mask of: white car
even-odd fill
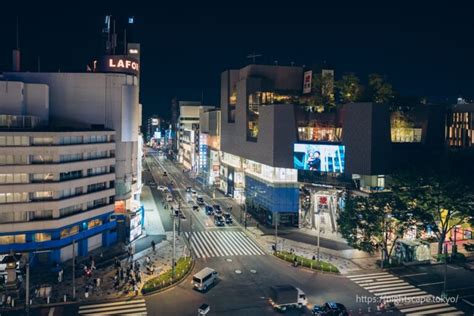
[[[168,202],[172,202],[173,200],[173,196],[170,194],[169,193],[166,197],[166,201]]]
[[[162,185],[160,185],[156,188],[160,191],[166,191],[167,189],[167,187]]]

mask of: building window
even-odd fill
[[[51,191],[40,191],[38,192],[34,192],[33,195],[33,199],[36,200],[49,200],[53,199],[53,192]]]
[[[36,233],[34,236],[34,240],[37,242],[42,242],[51,240],[51,234],[49,233]]]
[[[60,155],[60,161],[63,162],[77,161],[81,161],[83,159],[82,154],[83,153],[75,153],[77,154],[72,154]]]
[[[28,183],[28,174],[20,174],[16,173],[18,174],[0,174],[0,184],[19,183]]]
[[[60,214],[60,217],[64,217],[78,213],[82,211],[82,204],[77,204],[79,205],[75,205],[64,208],[62,208],[59,210]]]
[[[94,227],[102,225],[102,220],[98,219],[95,219],[88,222],[88,229],[94,228]]]
[[[53,161],[53,160],[52,156],[46,155],[31,155],[30,157],[31,163],[35,164],[44,163],[52,163]]]
[[[60,181],[62,181],[74,179],[81,178],[82,176],[82,171],[80,170],[76,170],[78,171],[74,171],[68,172],[60,173]]]
[[[52,217],[53,211],[51,210],[41,210],[37,211],[31,211],[27,212],[27,221],[43,220],[52,219],[53,215]]]
[[[27,202],[28,200],[28,193],[24,192],[20,193],[0,193],[0,204],[10,203],[14,203]]]
[[[84,141],[82,141],[82,136],[62,136],[60,140],[60,144],[80,144]]]
[[[90,176],[105,174],[107,173],[107,167],[103,166],[104,167],[99,167],[91,168],[87,170],[87,175]]]
[[[42,173],[38,174],[33,174],[32,177],[32,182],[50,182],[54,181],[54,177],[52,173]]]
[[[89,185],[88,184],[87,191],[89,193],[104,190],[106,188],[106,184],[104,181],[103,183],[100,183]]]
[[[60,234],[61,238],[66,238],[73,235],[77,234],[79,231],[79,225],[76,225],[71,227],[63,229]]]
[[[29,137],[27,136],[0,136],[0,146],[28,146],[29,144]]]
[[[12,165],[23,164],[27,164],[27,156],[15,155],[0,155],[0,165]]]
[[[101,151],[99,152],[90,152],[86,154],[86,159],[89,160],[95,159],[106,158],[107,156],[107,151]]]
[[[230,123],[234,123],[235,121],[235,116],[237,101],[237,89],[236,85],[233,85],[229,92],[228,90],[229,95],[228,106],[228,122]]]
[[[32,144],[33,145],[52,145],[53,143],[53,138],[51,137],[33,137]]]
[[[14,235],[0,236],[0,244],[4,244],[21,243],[25,243],[25,235],[23,234],[19,235]]]

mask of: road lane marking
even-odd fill
[[[433,307],[437,307],[435,308],[442,307],[450,306],[446,303],[436,303],[438,304],[426,305],[420,306],[408,308],[402,309],[400,309],[400,312],[404,313],[417,311],[429,309]]]
[[[225,246],[219,241],[217,237],[212,231],[208,231],[208,235],[210,239],[212,239],[218,248],[224,255],[225,256],[229,256],[231,255],[230,252],[228,252]]]
[[[392,287],[391,286],[390,290],[397,290],[402,289],[415,288],[414,286],[410,285],[402,285],[404,286]],[[386,288],[373,289],[365,288],[370,292],[372,293],[381,291],[385,291],[388,289]]]
[[[474,302],[473,304],[472,302],[467,300],[463,298],[462,297],[462,301],[463,301],[467,304],[471,306],[474,306]]]
[[[253,253],[244,245],[243,244],[240,239],[236,234],[232,232],[229,236],[240,249],[247,255],[252,255]]]
[[[423,275],[427,275],[429,273],[413,273],[415,274],[400,275],[398,276],[401,277],[410,277]]]
[[[367,287],[363,287],[366,289],[386,288],[389,288],[394,286],[405,285],[409,284],[404,281],[400,280],[389,284],[379,285],[375,285],[373,286],[371,285]]]
[[[237,233],[242,236],[243,240],[253,249],[259,254],[261,255],[265,255],[265,254],[255,243],[255,242],[244,233],[240,231]]]
[[[437,313],[444,312],[453,311],[453,312],[458,310],[454,307],[450,306],[449,307],[441,308],[433,310],[418,311],[418,312],[406,314],[406,316],[413,315],[424,315],[435,314],[440,315]]]
[[[209,244],[213,247],[214,251],[214,252],[218,254],[218,256],[224,256],[224,255],[219,248],[215,243],[210,237],[210,235],[204,232],[202,233],[203,237],[204,238],[205,238]]]
[[[206,257],[213,257],[210,253],[211,253],[207,245],[201,239],[200,235],[196,232],[194,232],[193,235],[194,238],[199,245],[203,250],[204,254],[205,252]],[[209,252],[207,251],[209,250]]]
[[[394,291],[383,292],[377,293],[372,293],[376,296],[387,296],[396,294],[413,293],[417,293],[419,294],[424,293],[422,294],[426,293],[417,288],[413,288],[415,289],[410,289]]]
[[[367,274],[351,275],[346,276],[351,279],[359,277],[373,276],[376,275],[387,275],[390,273],[384,272],[382,273],[377,273]]]

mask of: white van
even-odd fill
[[[193,280],[194,288],[200,291],[206,291],[209,287],[210,286],[214,284],[218,276],[218,273],[214,269],[207,267],[197,273],[193,276]]]

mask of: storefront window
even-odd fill
[[[42,242],[51,240],[51,234],[49,233],[36,233],[34,236],[34,240],[37,242]]]
[[[94,227],[102,225],[102,220],[98,219],[95,219],[88,222],[88,229],[90,229]]]
[[[0,236],[0,244],[4,244],[21,243],[25,243],[25,235],[23,234],[19,235],[14,235]]]
[[[79,232],[79,227],[78,225],[67,228],[66,228],[61,231],[61,238],[65,238],[76,234]]]

